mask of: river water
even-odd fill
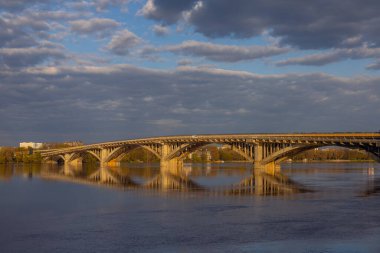
[[[0,252],[269,252],[340,252],[344,253],[363,252],[380,252],[380,164],[372,163],[295,163],[283,164],[280,171],[267,174],[256,174],[250,164],[185,164],[176,175],[164,173],[156,164],[124,164],[116,168],[73,168],[52,166],[0,166]]]

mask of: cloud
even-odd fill
[[[368,0],[363,2],[354,0],[340,1],[331,1],[327,4],[323,1],[308,1],[298,0],[283,2],[275,0],[236,0],[232,5],[230,0],[210,0],[206,1],[200,0],[175,1],[163,0],[149,0],[140,12],[145,17],[169,24],[184,21],[193,26],[196,31],[212,38],[230,36],[238,38],[248,38],[262,35],[266,32],[279,39],[280,43],[303,49],[318,49],[356,46],[366,44],[373,46],[380,46],[380,36],[377,29],[380,18],[377,11],[380,7],[380,2]]]
[[[367,69],[374,70],[380,70],[380,60],[379,60],[374,63],[367,66]]]
[[[38,10],[28,9],[19,14],[4,12],[0,12],[0,47],[27,47],[39,45],[39,40],[56,39],[62,39],[67,33],[65,25],[65,22],[69,20],[76,19],[79,17],[84,17],[88,15],[88,13],[73,13],[69,11],[57,10],[52,11],[50,10]]]
[[[83,15],[87,13],[75,13],[67,11],[60,10],[52,11],[43,11],[39,10],[41,11],[29,11],[25,14],[23,15],[29,17],[35,20],[60,20],[58,21],[63,20],[77,19],[81,17],[83,18]]]
[[[91,19],[84,19],[72,21],[70,21],[71,26],[71,30],[76,33],[81,34],[87,35],[96,34],[100,37],[103,37],[109,34],[110,30],[117,28],[120,24],[120,23],[112,19],[104,18],[93,18]]]
[[[25,32],[22,28],[15,25],[0,16],[0,27],[2,27],[2,29],[0,29],[0,47],[18,47],[31,46],[36,45],[37,42],[35,40],[31,35]]]
[[[332,131],[375,131],[380,122],[378,117],[380,109],[380,89],[378,77],[363,77],[344,78],[319,73],[305,74],[260,75],[249,72],[213,68],[181,67],[176,69],[162,70],[136,67],[131,65],[112,65],[108,66],[41,66],[22,69],[0,70],[0,116],[3,122],[0,126],[0,132],[8,132],[10,137],[14,141],[32,136],[43,141],[51,140],[78,139],[90,142],[141,136],[177,134],[256,132]]]
[[[27,15],[23,16],[6,13],[0,14],[0,47],[26,47],[33,46],[38,44],[38,40],[45,37],[47,32],[50,30],[50,25],[45,20],[37,19],[33,17]]]
[[[173,119],[160,119],[156,120],[149,120],[148,123],[151,124],[155,125],[159,127],[170,128],[170,129],[174,128],[183,127],[184,125],[182,121],[183,120]]]
[[[170,31],[168,27],[160,25],[154,25],[152,29],[154,33],[158,36],[164,36],[168,34],[169,34]]]
[[[353,60],[357,59],[376,58],[380,58],[380,48],[376,48],[360,47],[362,48],[344,49],[338,49],[325,53],[321,53],[295,58],[293,58],[278,62],[275,64],[279,66],[294,65],[301,65],[318,66],[322,66],[331,63],[349,59],[353,59]]]
[[[63,50],[59,48],[39,47],[30,47],[28,48],[0,48],[0,67],[2,66],[8,68],[16,68],[20,67],[33,66],[53,59],[57,60],[66,58],[65,54]]]
[[[13,68],[19,68],[57,61],[68,58],[64,49],[61,45],[48,41],[47,39],[56,34],[52,31],[52,27],[55,25],[55,21],[48,23],[52,20],[58,20],[74,17],[66,12],[56,11],[52,12],[46,11],[37,11],[33,12],[29,11],[23,11],[22,15],[18,15],[6,12],[0,13],[0,25],[3,29],[0,29],[0,68],[10,69]]]
[[[194,4],[195,0],[184,0],[178,1],[164,0],[160,0],[158,4],[156,3],[159,1],[148,0],[144,6],[139,12],[138,14],[143,15],[148,18],[159,20],[161,20],[168,24],[172,24],[182,17],[182,12],[190,8]]]
[[[171,52],[176,53],[192,56],[204,57],[205,58],[213,61],[230,62],[236,62],[246,60],[252,60],[281,54],[285,53],[290,50],[286,48],[282,48],[274,46],[238,46],[224,45],[205,42],[193,41],[186,41],[178,45],[175,45],[166,47],[166,51],[167,50]]]
[[[50,0],[0,0],[0,9],[4,9],[8,11],[15,11],[27,8],[29,6],[35,4],[45,4],[50,2]]]
[[[131,2],[131,0],[96,0],[94,4],[95,4],[97,11],[103,11],[109,8],[110,7],[121,7],[124,12],[128,11],[127,10],[127,7],[126,7],[129,2]]]
[[[142,39],[137,36],[133,33],[126,29],[116,33],[106,47],[106,49],[115,54],[123,56],[129,54],[131,48],[137,45],[142,42]]]
[[[184,66],[191,65],[193,62],[191,60],[187,59],[182,59],[178,61],[177,64],[179,66]]]

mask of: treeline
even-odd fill
[[[41,155],[38,153],[33,153],[33,149],[17,148],[8,147],[4,147],[0,149],[0,164],[19,163],[26,163],[30,164],[35,163],[41,163],[42,161]]]
[[[309,150],[294,156],[292,159],[297,161],[298,160],[313,160],[317,161],[328,160],[347,160],[356,161],[371,160],[370,156],[365,151],[349,149],[342,149],[338,148],[336,149],[323,149]]]

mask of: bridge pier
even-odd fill
[[[102,167],[104,167],[108,165],[108,163],[107,159],[110,153],[108,150],[109,149],[104,148],[100,150],[99,159],[101,160],[99,160],[101,168]]]
[[[165,144],[163,144],[161,149],[161,153],[160,166],[161,170],[167,172],[176,173],[178,172],[178,168],[181,168],[183,165],[183,160],[179,158],[170,158],[168,157],[171,152],[169,145]]]
[[[254,148],[254,165],[255,169],[257,166],[257,168],[261,167],[261,162],[263,159],[263,144],[261,143],[257,143]]]

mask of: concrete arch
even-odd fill
[[[101,159],[98,154],[90,150],[83,153],[88,153],[89,154],[96,158],[100,163]]]
[[[125,145],[115,149],[114,150],[110,152],[105,160],[105,162],[109,162],[116,159],[120,159],[128,153],[136,149],[141,148],[145,149],[146,150],[154,155],[159,159],[161,159],[161,157],[156,151],[151,148],[147,146],[143,145],[133,144],[135,145]]]
[[[274,162],[279,163],[287,159],[291,156],[293,156],[302,153],[302,152],[316,148],[324,147],[329,146],[334,146],[346,148],[355,148],[363,150],[367,152],[371,157],[373,159],[378,162],[380,162],[380,158],[378,155],[371,151],[363,147],[355,145],[356,146],[346,145],[340,145],[336,144],[334,145],[328,144],[324,144],[322,145],[302,145],[290,146],[273,153],[269,156],[265,158],[261,161],[261,164],[264,165]]]
[[[59,160],[62,160],[62,162],[65,162],[65,157],[62,155],[57,155],[49,157],[44,157],[43,160],[45,162],[50,162],[48,161],[57,162],[58,164]]]
[[[95,158],[96,158],[97,161],[101,161],[99,156],[93,151],[89,150],[85,150],[87,151],[77,152],[72,154],[67,161],[64,161],[68,163],[80,158],[83,158],[84,153],[85,154],[89,154]]]
[[[220,144],[227,145],[235,152],[240,155],[248,161],[253,163],[253,159],[239,149],[234,149],[232,145],[230,143],[222,142],[204,142],[200,143],[193,143],[185,144],[181,146],[177,149],[173,151],[169,154],[167,158],[168,160],[172,159],[177,158],[181,160],[185,159],[188,155],[205,146],[212,144]]]

